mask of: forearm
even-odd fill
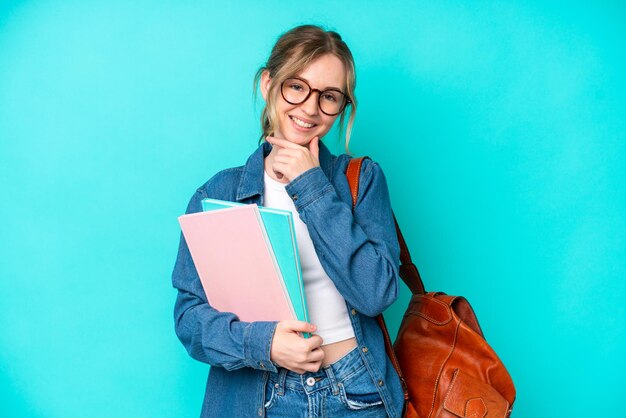
[[[365,315],[374,316],[383,311],[397,298],[399,248],[385,179],[379,167],[370,165],[362,176],[362,186],[354,213],[350,205],[339,198],[336,190],[320,169],[313,169],[306,172],[287,186],[287,190],[290,194],[302,219],[306,224],[320,261],[339,291],[350,304]]]
[[[193,294],[179,290],[174,313],[176,334],[187,350],[191,357],[214,366],[219,366],[232,370],[247,366],[262,370],[277,371],[270,360],[270,350],[276,322],[240,322],[234,314],[227,312],[219,312]]]

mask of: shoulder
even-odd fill
[[[387,184],[385,175],[382,168],[379,163],[369,158],[366,158],[363,163],[363,165],[361,168],[361,184],[366,185],[370,185],[374,184],[378,186],[384,186],[385,190],[387,188]]]
[[[204,183],[196,189],[189,202],[186,213],[193,213],[201,211],[201,200],[207,198],[211,198],[225,200],[235,200],[237,188],[244,170],[244,166],[239,166],[221,170],[215,174]]]
[[[378,162],[367,156],[360,157],[352,156],[345,154],[341,154],[337,159],[336,164],[337,162],[338,169],[344,176],[351,161],[355,161],[359,158],[363,158],[360,169],[359,182],[360,186],[364,186],[380,178],[384,179],[384,174],[382,168]]]
[[[239,166],[221,170],[213,176],[197,189],[197,191],[207,197],[222,199],[226,199],[234,196],[238,185],[244,170],[244,166]]]
[[[361,169],[361,175],[363,179],[371,178],[371,177],[384,174],[380,165],[380,164],[369,157],[365,157],[362,164]]]
[[[373,202],[377,205],[379,205],[389,201],[389,191],[386,178],[382,168],[379,163],[368,157],[363,160],[361,167],[358,191],[357,207],[365,200]]]
[[[377,201],[385,198],[388,194],[387,182],[380,164],[366,156],[361,163],[359,179],[357,206],[361,204],[363,200],[372,200]],[[354,160],[361,157],[342,154],[334,161],[333,176],[333,183],[340,198],[347,203],[352,204],[352,191],[349,186],[346,172],[351,160]]]

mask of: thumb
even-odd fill
[[[314,332],[318,328],[314,325],[307,322],[294,320],[286,320],[282,322],[284,328],[290,331],[299,332]]]
[[[310,141],[309,145],[309,149],[316,159],[319,160],[319,137],[317,136]]]

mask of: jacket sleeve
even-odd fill
[[[178,337],[187,350],[191,357],[214,366],[221,366],[228,370],[233,370],[248,366],[256,369],[277,372],[276,368],[270,360],[270,349],[277,322],[242,322],[235,314],[228,312],[220,312],[209,305],[187,245],[183,235],[181,234],[177,257],[172,276],[173,286],[178,289],[174,310],[175,330]],[[200,212],[202,195],[198,190],[189,202],[186,213]]]
[[[290,195],[302,220],[306,224],[317,254],[324,269],[346,301],[357,310],[368,316],[375,316],[382,312],[397,299],[398,291],[398,277],[400,251],[385,177],[379,165],[371,160],[365,160],[362,166],[357,203],[353,214],[351,204],[341,199],[334,186],[319,167],[315,167],[303,173],[287,185],[286,189]]]

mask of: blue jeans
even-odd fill
[[[376,385],[368,372],[357,347],[340,359],[316,372],[307,372],[302,375],[280,367],[278,373],[272,373],[267,382],[265,398],[266,417],[270,418],[279,417],[292,417],[311,418],[326,417],[339,418],[343,417],[368,418],[379,418],[388,417]]]

